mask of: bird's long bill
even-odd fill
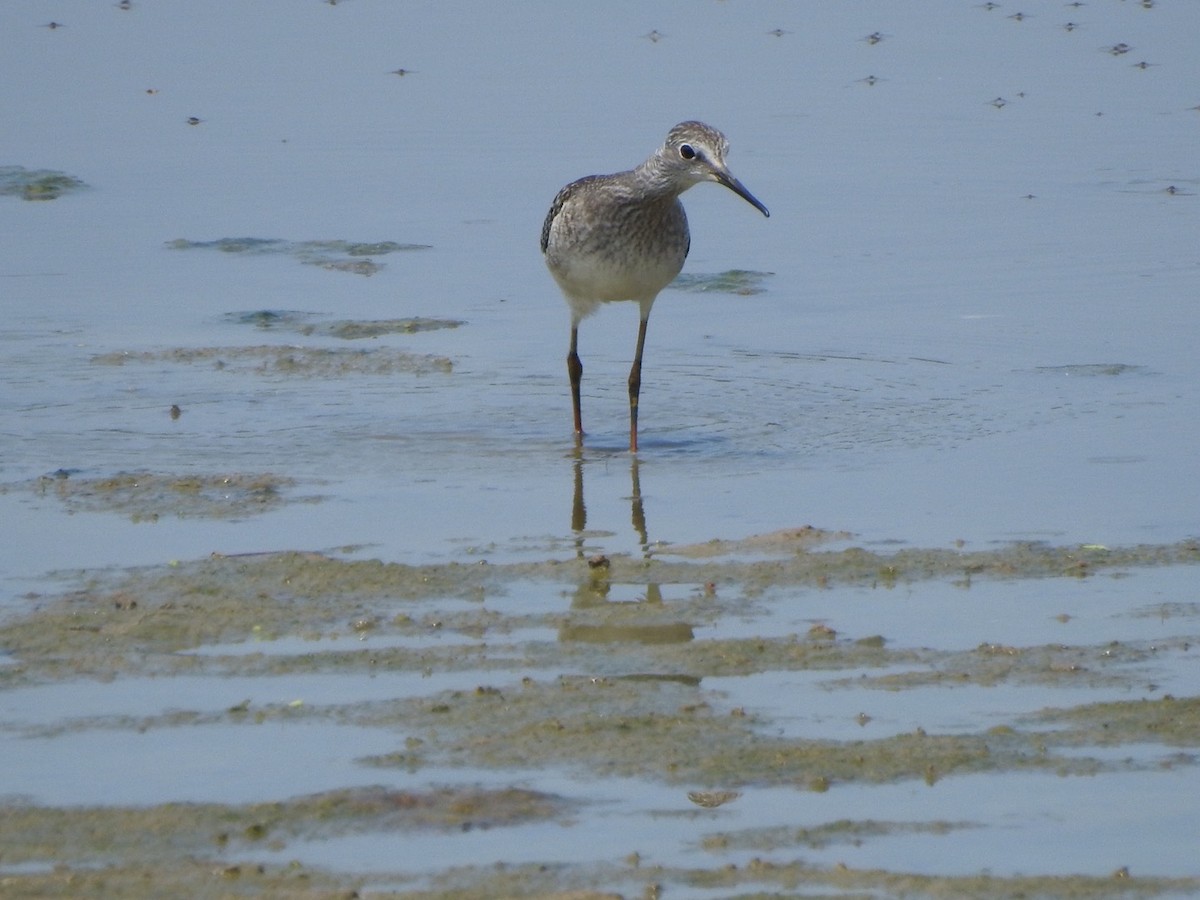
[[[760,211],[765,217],[769,217],[770,213],[766,206],[750,193],[740,181],[730,173],[722,169],[714,168],[714,175],[717,181],[737,194]]]

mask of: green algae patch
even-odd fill
[[[32,612],[0,622],[0,644],[20,665],[0,670],[0,679],[90,677],[187,671],[203,671],[230,674],[280,674],[286,672],[371,671],[377,668],[460,670],[482,666],[512,668],[513,650],[502,647],[491,660],[487,649],[474,643],[388,646],[383,640],[446,632],[442,615],[428,613],[421,605],[436,598],[460,598],[478,603],[501,577],[493,567],[457,564],[414,566],[370,560],[341,560],[313,552],[225,556],[119,573],[92,573],[78,589],[54,598],[30,597]],[[313,647],[310,652],[252,654],[190,654],[181,652],[214,645],[264,645],[283,637],[297,638]],[[481,609],[478,620],[467,615],[456,621],[464,630],[489,630],[497,615]],[[332,640],[346,635],[368,636],[382,646],[351,641],[346,649]]]
[[[1053,756],[1041,735],[1010,731],[976,735],[935,735],[921,731],[875,740],[841,741],[782,738],[768,734],[769,723],[743,711],[722,708],[715,697],[684,680],[657,679],[563,678],[545,684],[526,678],[519,686],[448,692],[420,700],[367,704],[349,713],[357,724],[401,728],[409,737],[405,750],[364,760],[370,764],[407,768],[449,763],[499,769],[572,765],[604,777],[642,777],[673,783],[719,785],[725,788],[769,785],[823,791],[836,784],[890,782],[915,778],[931,783],[949,775],[973,772],[1033,770],[1070,774],[1094,774],[1100,767],[1093,759]]]
[[[656,550],[657,556],[682,557],[694,559],[736,556],[767,555],[784,555],[802,553],[836,541],[848,541],[854,536],[849,532],[824,530],[807,525],[799,528],[789,528],[736,540],[718,539],[695,544],[665,545]]]
[[[420,317],[411,317],[398,319],[359,321],[346,320],[329,323],[316,329],[316,333],[324,334],[346,340],[355,340],[367,338],[375,338],[390,334],[411,334],[421,332],[456,328],[465,324],[462,320],[439,319]]]
[[[716,832],[706,835],[700,845],[702,849],[715,853],[735,851],[775,852],[800,847],[817,850],[839,845],[858,845],[871,839],[912,834],[945,835],[954,831],[981,827],[978,823],[937,821],[931,822],[906,822],[843,819],[809,827],[775,826]]]
[[[1099,364],[1075,364],[1059,366],[1046,366],[1036,367],[1034,371],[1042,374],[1059,375],[1079,377],[1108,377],[1151,374],[1151,370],[1147,366],[1134,365],[1122,363],[1101,363]]]
[[[0,166],[0,196],[18,196],[27,201],[43,201],[54,200],[65,194],[77,192],[88,187],[83,181],[71,175],[59,171],[49,170],[28,170],[20,166]]]
[[[218,370],[264,376],[323,378],[363,376],[387,376],[403,373],[419,375],[451,373],[454,364],[448,357],[412,353],[388,347],[375,347],[367,349],[327,348],[279,345],[252,346],[181,348],[152,351],[113,351],[92,357],[91,362],[98,365],[204,365]]]
[[[931,687],[960,687],[968,685],[991,687],[1002,684],[1034,684],[1091,688],[1126,686],[1130,681],[1125,667],[1151,661],[1160,653],[1173,650],[1186,652],[1186,640],[1157,641],[1152,645],[1141,643],[1086,645],[1067,645],[1059,643],[1024,647],[987,643],[969,651],[936,654],[936,665],[833,681],[829,685],[845,688],[897,691]]]
[[[1086,704],[1067,709],[1048,709],[1026,720],[1031,724],[1055,727],[1048,735],[1057,744],[1065,746],[1110,746],[1151,742],[1169,747],[1200,749],[1200,697],[1176,697],[1167,695],[1155,700],[1144,699]]]
[[[294,842],[374,832],[403,838],[404,833],[453,833],[559,820],[570,813],[573,806],[560,797],[518,788],[445,787],[413,792],[373,785],[255,804],[171,803],[145,807],[46,807],[9,803],[0,817],[0,845],[4,846],[3,866],[54,867],[48,871],[18,874],[0,872],[0,887],[10,896],[151,896],[224,897],[234,895],[314,897],[346,896],[365,882],[361,877],[310,871],[297,863],[270,867],[252,860],[262,850],[278,853]]]
[[[673,289],[694,293],[721,293],[747,296],[762,293],[766,290],[763,283],[774,273],[745,270],[730,270],[720,273],[682,273],[668,286]]]
[[[703,552],[706,544],[682,545],[682,556],[733,557],[710,563],[658,558],[649,561],[621,556],[607,557],[604,577],[616,582],[630,580],[661,584],[675,583],[736,584],[751,595],[777,587],[807,585],[824,588],[842,584],[853,584],[889,587],[941,578],[950,579],[962,587],[969,587],[973,578],[1034,578],[1067,576],[1081,578],[1100,573],[1154,565],[1192,564],[1200,562],[1200,542],[1188,540],[1174,544],[1103,548],[1092,546],[1059,546],[1030,542],[1019,542],[992,549],[972,551],[947,548],[905,548],[886,553],[855,546],[839,550],[819,550],[805,539],[795,543],[780,534],[804,533],[805,529],[790,530],[733,541],[712,541],[716,554]],[[844,532],[816,532],[834,541],[844,540]]]
[[[287,331],[309,336],[325,336],[345,340],[355,340],[380,337],[395,334],[412,334],[422,332],[457,328],[467,324],[460,320],[423,317],[413,317],[379,320],[339,320],[328,322],[314,321],[320,318],[319,314],[284,310],[257,310],[253,311],[229,313],[223,317],[225,321],[241,325],[251,325],[261,330]]]
[[[652,847],[646,853],[630,852],[622,864],[611,863],[564,865],[533,864],[456,867],[439,871],[420,888],[385,888],[374,886],[369,896],[410,900],[491,900],[498,897],[534,900],[611,900],[670,897],[672,885],[699,890],[709,895],[747,900],[812,900],[818,898],[906,897],[933,900],[1005,900],[1048,897],[1092,900],[1187,896],[1200,888],[1200,879],[1190,877],[1170,878],[1139,875],[1120,865],[1104,874],[1008,876],[987,874],[960,876],[933,876],[907,872],[858,868],[845,865],[823,866],[800,860],[769,860],[756,856],[741,864],[730,862],[712,867],[679,867],[654,864]]]
[[[745,900],[812,900],[816,898],[904,897],[937,900],[1006,900],[1017,897],[1048,897],[1093,900],[1189,896],[1200,889],[1200,879],[1155,877],[1137,874],[1117,865],[1110,873],[1061,876],[935,876],[840,865],[827,867],[801,861],[777,861],[753,857],[747,863],[685,868],[654,865],[635,852],[625,864],[502,864],[444,869],[420,880],[397,872],[365,876],[308,868],[296,862],[276,866],[214,857],[179,858],[93,868],[61,865],[42,873],[0,875],[0,887],[13,895],[58,898],[93,896],[140,898],[175,896],[203,899],[245,896],[302,900],[346,900],[360,896],[390,900],[493,900],[498,897],[531,900],[615,900],[669,896],[672,885]]]
[[[498,565],[451,563],[415,566],[310,553],[284,553],[223,557],[88,578],[83,587],[58,598],[40,598],[33,612],[0,623],[0,642],[28,672],[93,675],[188,668],[237,674],[364,670],[377,667],[421,670],[512,669],[517,665],[609,675],[636,673],[698,677],[800,669],[889,668],[877,675],[859,673],[854,685],[893,690],[936,684],[990,684],[1013,681],[1089,684],[1120,676],[1120,666],[1150,660],[1157,651],[1141,645],[1021,648],[986,645],[966,653],[890,646],[883,635],[851,640],[819,627],[808,634],[695,640],[695,627],[746,613],[767,592],[829,588],[833,583],[877,583],[881,568],[908,582],[972,572],[974,577],[1067,574],[1079,560],[1078,550],[1020,547],[975,554],[904,550],[888,557],[857,549],[796,553],[777,561],[689,562],[613,558],[600,575],[583,561],[551,561]],[[149,514],[219,506],[223,484],[161,479],[144,486],[142,474],[82,484],[78,499],[71,499],[73,478],[51,479],[45,491],[67,490],[64,501]],[[1109,550],[1089,568],[1193,562],[1196,545],[1188,544]],[[488,601],[539,583],[571,586],[572,606],[506,613]],[[284,636],[312,643],[306,653],[180,655],[180,651],[215,645],[270,641]],[[694,589],[668,601],[610,602],[607,592],[618,585],[635,585],[649,598],[680,584]],[[248,509],[274,499],[283,485],[246,482]],[[364,639],[345,648],[318,642],[349,633]],[[537,628],[539,639],[513,641],[506,635]],[[446,597],[468,602],[445,610],[435,602]],[[435,633],[458,638],[431,643],[423,639]]]
[[[209,241],[195,241],[181,238],[166,242],[166,248],[176,250],[213,250],[224,253],[249,256],[272,255],[287,255],[306,265],[313,265],[329,270],[369,276],[381,270],[384,265],[375,261],[373,257],[429,249],[430,245],[389,241],[359,242],[333,239],[329,240],[293,241],[281,239],[244,237],[240,238],[225,238]]]
[[[100,863],[115,859],[140,862],[166,855],[212,852],[216,847],[236,852],[266,840],[279,850],[294,840],[309,840],[357,832],[413,830],[460,831],[471,828],[492,828],[560,818],[570,812],[570,804],[556,796],[519,788],[444,787],[421,791],[396,790],[377,785],[331,791],[273,802],[238,805],[206,803],[170,803],[146,807],[102,807],[62,808],[9,804],[0,820],[0,836],[6,865],[64,858]]]
[[[195,900],[221,900],[241,896],[302,900],[346,900],[356,896],[357,889],[369,882],[368,878],[332,875],[294,863],[283,865],[269,865],[210,857],[173,857],[141,863],[117,863],[99,867],[62,862],[39,872],[0,873],[0,891],[11,897],[63,898],[69,900],[84,897],[118,897],[124,900],[153,900],[164,897],[186,897]]]
[[[211,518],[235,521],[279,509],[289,502],[316,502],[314,497],[290,498],[289,494],[297,485],[293,479],[271,473],[236,473],[213,475],[178,476],[147,472],[123,473],[102,477],[81,477],[74,473],[62,471],[23,485],[40,496],[57,498],[70,513],[85,512],[117,513],[136,522],[156,521],[162,518]]]
[[[313,320],[320,318],[322,314],[295,310],[282,310],[262,309],[227,313],[221,317],[222,321],[232,324],[252,326],[261,330],[299,331],[310,326]]]
[[[1011,900],[1015,898],[1073,898],[1079,900],[1186,895],[1200,887],[1200,879],[1188,877],[1178,878],[1139,877],[1117,864],[1110,873],[1090,875],[1001,876],[997,875],[935,876],[837,865],[828,868],[801,861],[775,861],[755,857],[742,866],[730,864],[717,869],[679,869],[643,867],[638,874],[655,882],[677,881],[693,887],[729,891],[738,888],[738,898],[880,897],[928,898],[932,900]],[[815,895],[814,889],[829,892]]]
[[[732,638],[695,641],[685,646],[663,647],[656,654],[658,666],[699,676],[735,677],[775,671],[867,669],[913,664],[930,664],[941,657],[934,652],[904,648],[890,649],[872,643],[847,640],[833,641],[791,635],[773,638]]]

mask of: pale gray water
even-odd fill
[[[1167,543],[1200,534],[1200,354],[1196,350],[1200,247],[1200,93],[1194,56],[1200,9],[1194,2],[1041,4],[1022,22],[966,2],[751,5],[733,2],[481,5],[371,2],[142,3],[124,11],[104,2],[0,5],[0,165],[66,172],[90,187],[46,203],[0,195],[0,362],[1,604],[11,610],[53,570],[166,563],[210,554],[363,545],[359,555],[402,561],[570,557],[574,476],[566,370],[567,311],[536,250],[547,204],[567,180],[636,165],[679,119],[702,118],[730,136],[732,169],[773,212],[769,220],[715,185],[685,195],[694,241],[685,273],[764,272],[761,294],[664,291],[651,320],[642,392],[640,480],[651,543],[733,538],[805,524],[853,532],[857,543],[976,547],[1017,539],[1096,544]],[[588,550],[641,553],[630,519],[625,382],[637,324],[633,305],[607,308],[582,328]],[[284,496],[321,498],[260,514],[133,521],[120,513],[71,509],[28,483],[62,469],[81,479],[139,471],[173,474],[274,473],[297,480]],[[451,359],[454,371],[306,378],[165,361],[96,364],[102,354],[283,343],[334,348],[386,347]],[[369,277],[300,263],[295,257],[168,249],[167,242],[247,238],[430,245],[372,258],[385,267]],[[227,315],[264,310],[312,312],[314,322],[425,317],[464,320],[463,327],[349,342],[235,323]],[[1069,857],[1017,859],[992,833],[957,832],[957,871],[1107,868],[1086,851],[1100,838],[1082,830]],[[902,853],[848,864],[945,871],[943,848],[918,837],[888,839]],[[1141,851],[1146,869],[1173,875],[1190,869],[1172,843]],[[876,805],[908,804],[925,786],[859,789]],[[959,624],[951,614],[923,638],[954,647]],[[1195,599],[1185,580],[1163,588],[1174,598]],[[1049,695],[1001,711],[1059,702]],[[891,636],[901,626],[874,610]],[[1023,848],[1041,839],[1015,830]]]
[[[570,488],[565,308],[536,251],[541,218],[557,187],[574,176],[636,164],[677,118],[704,117],[731,135],[734,171],[774,209],[769,222],[708,184],[686,195],[695,240],[686,272],[772,271],[758,296],[664,293],[652,317],[645,375],[641,480],[653,540],[682,541],[743,534],[806,522],[919,545],[1031,536],[1110,543],[1172,539],[1197,532],[1195,298],[1200,191],[1194,153],[1200,123],[1187,32],[1200,14],[1188,4],[1094,4],[1079,32],[1058,28],[1055,9],[1020,23],[955,2],[900,10],[881,4],[789,14],[723,5],[557,11],[554,3],[516,15],[476,10],[466,23],[443,7],[354,3],[184,7],[67,5],[62,29],[39,29],[34,10],[5,8],[4,163],[69,172],[94,188],[50,203],[3,202],[6,391],[4,477],[9,483],[65,468],[100,475],[122,470],[283,470],[347,498],[241,525],[130,527],[108,516],[77,523],[11,492],[1,502],[26,523],[4,549],[7,573],[237,550],[366,542],[388,559],[452,555],[459,539],[491,543],[568,529]],[[467,327],[384,340],[455,361],[454,378],[256,379],[191,366],[98,368],[88,360],[104,352],[289,340],[222,322],[228,312],[300,309],[343,320],[430,316],[467,320]],[[636,328],[632,307],[614,306],[583,327],[590,526],[620,532],[611,549],[627,546],[624,381]],[[369,278],[263,257],[163,249],[167,240],[241,237],[429,243],[433,249],[380,257],[386,268]],[[1072,374],[1071,366],[1129,366],[1117,375]],[[1098,49],[1121,40],[1136,50],[1116,58]],[[875,30],[890,36],[874,47],[856,39]],[[657,43],[638,38],[653,26],[668,36]]]

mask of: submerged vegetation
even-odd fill
[[[197,241],[180,238],[166,242],[167,248],[177,250],[214,250],[224,253],[250,256],[271,255],[287,255],[304,264],[317,266],[328,270],[370,276],[384,268],[384,264],[375,261],[376,257],[398,253],[429,249],[429,245],[389,241],[357,242],[337,239],[298,241],[269,238],[242,237],[238,238],[224,238],[208,241]]]
[[[34,201],[44,201],[57,199],[64,194],[77,192],[84,189],[88,186],[78,178],[60,171],[48,170],[28,170],[20,166],[0,166],[0,196],[18,196],[25,200]]]

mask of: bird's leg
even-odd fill
[[[569,354],[567,358],[567,364],[571,388],[573,409],[574,429],[577,436],[583,434],[581,420],[581,401],[580,397],[582,370],[582,365],[577,352],[578,329],[576,324],[571,327]]]
[[[642,357],[646,334],[648,320],[648,316],[640,319],[637,346],[628,381],[630,406],[630,453],[637,453],[638,449],[637,433],[638,404],[641,380]]]

